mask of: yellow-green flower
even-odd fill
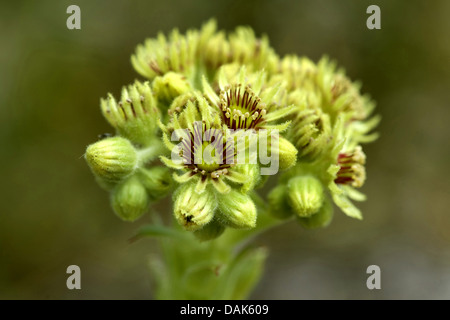
[[[267,76],[265,72],[261,72],[253,74],[248,74],[245,67],[242,67],[237,75],[229,78],[227,76],[223,68],[220,72],[218,87],[219,92],[218,95],[204,77],[202,82],[204,94],[219,113],[222,121],[229,129],[237,130],[242,129],[252,129],[256,131],[263,129],[276,129],[282,131],[286,129],[289,125],[289,121],[279,124],[273,124],[273,122],[284,118],[293,112],[293,106],[281,105],[283,88],[281,84],[270,86],[265,85]]]
[[[174,174],[175,181],[182,183],[192,180],[196,181],[196,191],[201,194],[210,182],[219,193],[227,193],[231,190],[231,186],[223,180],[227,180],[232,183],[241,185],[247,183],[249,177],[240,172],[236,169],[239,165],[237,161],[238,150],[235,146],[235,137],[226,126],[222,126],[218,116],[203,97],[198,96],[196,102],[188,101],[187,105],[180,115],[174,114],[171,121],[173,126],[170,131],[166,126],[162,125],[164,133],[164,142],[172,154],[172,159],[161,157],[162,162],[169,167],[182,171],[183,175]],[[181,141],[177,146],[171,139],[172,135]],[[178,161],[173,160],[174,156],[179,156]],[[245,152],[244,149],[238,152]]]
[[[264,69],[270,72],[275,69],[278,62],[278,57],[272,47],[271,49],[267,36],[258,38],[252,29],[248,27],[240,26],[228,35],[225,31],[217,31],[216,21],[212,20],[207,23],[203,28],[203,38],[198,47],[199,51],[200,59],[206,68],[206,75],[213,79],[215,74],[221,66],[233,63],[241,65],[245,65],[252,70],[259,70]]]
[[[155,140],[158,139],[157,134],[158,129],[157,122],[160,117],[161,113],[157,106],[156,100],[148,82],[142,83],[138,81],[127,87],[123,87],[120,100],[118,102],[110,93],[106,99],[101,99],[101,109],[104,116],[107,120],[116,130],[118,134],[129,139],[133,142],[143,146],[148,146],[155,143]]]

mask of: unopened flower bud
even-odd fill
[[[220,223],[214,219],[202,228],[198,230],[194,231],[194,235],[201,241],[205,241],[212,240],[218,237],[225,231],[225,227]]]
[[[187,92],[185,93],[180,95],[173,99],[172,104],[171,102],[170,107],[167,112],[170,116],[175,115],[179,115],[184,109],[189,101],[194,102],[195,100],[195,95],[191,92]]]
[[[333,208],[329,199],[325,199],[322,206],[317,213],[313,214],[311,217],[303,218],[298,217],[298,221],[304,228],[311,229],[320,228],[328,226],[331,222],[333,217]]]
[[[242,165],[237,165],[234,169],[248,178],[242,185],[241,190],[241,192],[246,193],[254,189],[256,185],[260,182],[261,178],[259,165],[255,164],[240,164]]]
[[[119,184],[113,192],[111,198],[111,203],[114,210],[118,217],[125,221],[134,221],[139,218],[147,211],[150,199],[144,187],[136,176],[132,176],[121,184]]]
[[[300,217],[309,217],[318,212],[322,206],[324,199],[324,192],[323,187],[321,183],[317,178],[307,175],[309,176],[300,176],[290,179],[288,183],[288,199],[290,204],[294,210],[296,214]]]
[[[169,106],[175,98],[191,90],[190,85],[187,79],[184,75],[178,73],[172,72],[167,72],[164,76],[156,77],[153,83],[153,89],[155,93],[159,100],[164,102]]]
[[[290,128],[287,136],[290,141],[292,141],[299,151],[299,157],[308,160],[313,160],[318,157],[327,145],[331,136],[331,129],[329,116],[321,111],[320,109],[307,109],[301,110],[297,112]]]
[[[99,141],[87,147],[85,155],[85,158],[89,166],[99,182],[102,186],[108,189],[114,186],[132,174],[137,166],[138,158],[136,150],[129,140],[121,137],[111,137]]]
[[[190,30],[184,35],[180,34],[178,30],[173,30],[168,37],[160,33],[157,38],[147,39],[144,43],[137,46],[135,54],[131,58],[132,65],[138,73],[151,80],[158,76],[160,76],[172,71],[177,72],[181,72],[189,75],[195,70],[198,39],[199,35],[197,31]]]
[[[280,219],[286,219],[292,216],[294,212],[293,211],[288,202],[288,193],[287,195],[288,189],[285,184],[281,184],[272,189],[268,196],[268,200],[270,209],[270,213],[274,216]]]
[[[127,138],[134,142],[143,146],[147,146],[153,143],[157,129],[157,121],[160,117],[160,111],[157,106],[156,100],[148,82],[142,83],[136,81],[134,84],[122,89],[121,99],[118,102],[110,93],[107,98],[101,100],[101,107],[103,115],[112,126],[117,130],[118,134]]]
[[[298,151],[294,145],[286,139],[280,136],[279,135],[278,142],[279,165],[280,170],[284,170],[289,169],[295,165],[297,161],[297,155]],[[273,151],[276,152],[276,150]]]
[[[172,179],[172,175],[169,169],[170,168],[158,166],[147,169],[148,168],[139,168],[137,175],[139,179],[146,189],[150,198],[153,200],[157,200],[167,195],[171,188],[173,180]]]
[[[196,185],[195,183],[186,183],[181,185],[175,194],[174,213],[175,217],[179,224],[189,231],[195,231],[201,229],[211,221],[214,216],[214,213],[217,206],[214,192],[209,189],[206,190],[200,194],[195,191]]]
[[[238,191],[233,189],[227,194],[222,196],[219,200],[219,209],[217,213],[218,219],[223,225],[233,228],[242,229],[253,228],[256,226],[256,222],[257,214],[256,207],[253,201],[249,196]]]

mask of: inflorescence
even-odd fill
[[[362,201],[366,197],[355,189],[362,187],[366,179],[365,157],[361,144],[375,141],[377,134],[372,132],[380,120],[380,116],[371,116],[376,105],[368,96],[360,94],[360,85],[351,81],[344,72],[324,57],[317,64],[307,58],[293,55],[279,57],[270,46],[267,37],[257,38],[251,28],[241,26],[229,34],[217,30],[215,21],[209,21],[198,30],[190,30],[183,34],[176,30],[168,36],[161,34],[138,46],[131,60],[133,67],[146,79],[124,87],[118,101],[110,94],[101,101],[101,112],[116,132],[115,136],[103,138],[87,147],[85,158],[100,186],[110,192],[112,208],[122,220],[133,221],[142,216],[151,204],[162,199],[172,192],[174,219],[185,229],[192,232],[201,240],[209,240],[220,236],[226,228],[251,229],[257,225],[259,208],[253,201],[256,190],[264,184],[268,175],[277,175],[276,183],[267,196],[269,212],[281,219],[293,217],[305,228],[325,227],[333,218],[333,203],[350,217],[362,219],[361,212],[350,200]]]

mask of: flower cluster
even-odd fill
[[[325,226],[331,221],[333,210],[332,201],[351,217],[361,218],[361,213],[348,199],[363,200],[364,196],[355,189],[363,185],[365,178],[365,157],[360,144],[375,140],[377,136],[370,131],[378,124],[379,117],[370,117],[375,105],[368,97],[360,94],[359,85],[352,82],[325,57],[316,64],[308,59],[295,56],[279,57],[270,46],[266,37],[258,38],[249,27],[239,27],[233,32],[218,31],[214,21],[209,21],[199,30],[190,30],[183,34],[176,30],[168,36],[161,34],[138,46],[131,60],[136,71],[146,79],[125,87],[118,101],[111,95],[101,101],[101,109],[105,118],[116,131],[116,136],[102,139],[87,148],[85,157],[99,184],[110,192],[112,206],[117,215],[125,220],[134,221],[146,212],[150,203],[158,200],[173,191],[173,212],[175,220],[185,229],[192,232],[201,240],[217,238],[226,228],[249,229],[256,227],[259,209],[252,199],[256,189],[264,184],[268,176],[278,173],[278,184],[268,193],[268,207],[275,216],[282,218],[294,217],[307,228]]]

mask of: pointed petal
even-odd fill
[[[366,195],[365,195],[357,190],[350,186],[345,186],[342,186],[346,195],[351,199],[357,201],[364,201],[367,199]]]
[[[224,194],[228,193],[231,191],[231,187],[227,184],[220,178],[216,179],[211,179],[213,185],[218,192]]]
[[[362,220],[362,215],[360,210],[356,207],[351,202],[346,196],[342,195],[333,194],[332,196],[335,203],[347,216],[361,220]]]
[[[189,171],[185,173],[181,175],[181,176],[175,173],[173,173],[173,178],[176,182],[180,183],[184,183],[190,180],[195,176],[192,172]]]
[[[291,107],[285,107],[274,111],[270,111],[264,118],[264,119],[266,122],[270,122],[284,117],[296,111],[295,107],[293,106],[289,106]]]
[[[291,123],[291,121],[287,121],[287,122],[281,124],[273,125],[264,125],[263,128],[269,130],[277,130],[281,132],[285,131],[290,125]]]
[[[197,192],[199,194],[203,193],[205,190],[207,185],[208,179],[202,179],[202,177],[200,177],[195,188],[195,192]]]
[[[220,105],[220,101],[219,98],[206,79],[205,75],[204,77],[203,75],[202,80],[203,92],[208,99],[213,105],[218,106]]]
[[[230,170],[228,174],[224,175],[225,178],[236,183],[243,184],[245,183],[249,180],[249,176],[243,174],[234,170]]]
[[[168,149],[171,151],[177,146],[171,142],[173,141],[171,141],[166,133],[164,133],[163,136],[163,140],[164,144],[167,148]]]
[[[160,160],[167,166],[174,169],[182,169],[184,168],[183,164],[179,163],[180,164],[175,163],[173,160],[169,159],[168,158],[164,156],[160,156]]]

